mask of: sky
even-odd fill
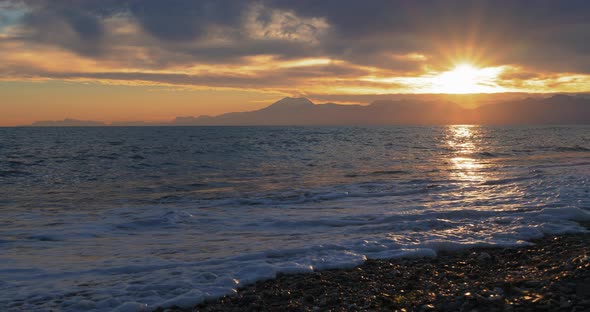
[[[524,92],[529,93],[590,92],[590,0],[514,0],[510,1],[408,0],[262,0],[258,1],[220,0],[0,0],[0,125],[7,126],[25,124],[38,120],[78,119],[108,121],[164,121],[179,116],[215,115],[232,111],[247,111],[263,107],[285,96],[304,96],[319,102],[364,103],[393,94],[462,94]]]

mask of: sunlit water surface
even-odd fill
[[[89,310],[146,310],[175,304],[187,306],[209,298],[231,293],[237,286],[273,276],[278,272],[299,272],[357,265],[367,257],[435,256],[437,251],[475,246],[516,246],[545,234],[582,231],[575,220],[588,220],[590,205],[590,127],[502,127],[454,126],[446,127],[215,127],[157,128],[0,128],[0,311]]]

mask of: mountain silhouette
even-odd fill
[[[473,112],[477,114],[473,123],[492,124],[502,124],[506,125],[515,124],[586,124],[590,123],[590,99],[565,95],[556,95],[543,99],[528,98],[516,101],[509,101],[496,104],[484,105]]]
[[[347,105],[331,103],[315,104],[306,98],[296,98],[286,97],[262,109],[246,112],[234,112],[215,116],[177,117],[170,122],[112,122],[110,126],[211,126],[215,125],[226,126],[249,126],[324,125],[328,126],[349,125],[438,125],[461,124],[504,125],[580,124],[590,124],[590,97],[563,95],[559,94],[544,98],[534,98],[530,97],[518,100],[500,101],[470,109],[451,101],[441,100],[418,100],[414,99],[398,100],[377,100],[368,105]],[[45,127],[50,126],[107,126],[104,122],[70,119],[66,119],[59,121],[36,121],[31,126]]]
[[[330,103],[324,104],[315,104],[305,98],[284,98],[264,108],[255,111],[227,113],[217,116],[177,117],[171,124],[178,125],[432,125],[455,124],[525,125],[544,124],[590,124],[590,99],[565,95],[555,95],[548,98],[531,98],[488,104],[472,109],[467,109],[456,103],[445,101],[395,100],[377,100],[369,105],[346,105]]]
[[[63,120],[53,121],[37,121],[31,124],[31,126],[38,127],[89,127],[106,126],[106,124],[102,122],[98,121],[80,120],[67,118]]]

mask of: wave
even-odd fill
[[[400,175],[407,174],[411,173],[409,171],[401,170],[383,170],[381,171],[375,171],[371,172],[371,175]]]
[[[536,175],[519,177],[501,179],[491,180],[487,180],[481,183],[483,185],[500,185],[513,183],[523,181],[542,178],[542,174],[534,174]],[[540,172],[540,170],[536,170],[536,172]]]
[[[559,152],[586,152],[590,151],[590,149],[582,146],[576,145],[574,146],[562,146],[554,147],[553,150]]]
[[[32,175],[32,173],[27,171],[17,170],[0,170],[0,177],[19,177],[28,176]]]
[[[479,156],[485,158],[494,158],[499,156],[499,153],[495,153],[489,152],[483,151],[485,152],[480,152],[476,154]]]

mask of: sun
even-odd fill
[[[496,82],[501,71],[496,68],[478,68],[468,63],[459,63],[452,69],[435,76],[432,83],[433,91],[439,93],[461,94],[474,93],[483,93],[500,92],[504,91],[503,88],[499,87]]]

